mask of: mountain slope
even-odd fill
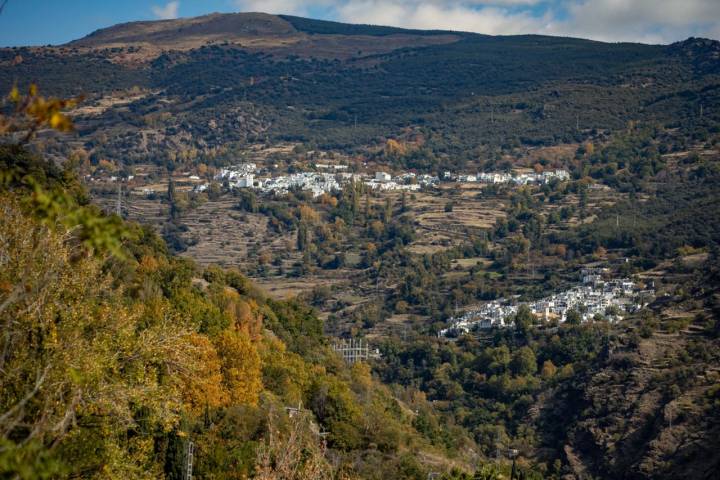
[[[213,14],[192,18],[157,21],[129,22],[98,30],[81,39],[70,42],[67,46],[72,48],[103,49],[113,49],[130,47],[145,49],[144,56],[134,56],[147,60],[153,58],[164,50],[186,50],[217,43],[241,46],[247,49],[268,51],[276,55],[298,55],[304,57],[329,58],[350,58],[363,51],[365,55],[390,51],[394,49],[455,42],[460,36],[449,32],[427,32],[381,27],[345,25],[332,22],[310,21],[296,17],[279,16],[262,13],[237,13],[233,14]],[[329,35],[315,35],[316,33],[333,34]]]
[[[464,33],[424,31],[347,24],[264,14],[215,14],[197,18],[124,24],[102,30],[59,48],[21,48],[0,50],[0,90],[41,78],[48,92],[63,95],[84,93],[89,107],[116,102],[115,97],[135,88],[145,92],[140,98],[78,118],[81,135],[98,156],[133,163],[161,158],[169,145],[200,151],[200,156],[232,143],[242,144],[263,139],[309,143],[350,152],[368,152],[389,138],[420,135],[425,141],[422,157],[412,160],[415,167],[451,168],[519,146],[582,141],[600,133],[625,128],[630,120],[665,125],[695,121],[703,104],[706,120],[718,118],[718,42],[696,39],[667,46],[604,43],[577,39],[536,36],[495,37]],[[162,123],[149,126],[143,119],[161,117]]]
[[[246,37],[255,37],[263,35],[284,36],[291,36],[297,33],[291,24],[276,16],[265,14],[212,14],[195,18],[154,21],[133,22],[121,24],[98,30],[81,39],[70,42],[69,46],[90,47],[105,47],[116,44],[155,43],[170,45],[184,40],[188,37],[201,37],[209,41],[214,38],[230,41]]]
[[[705,319],[673,319],[667,317],[650,328],[632,324],[611,343],[611,351],[598,358],[590,370],[546,393],[537,424],[544,440],[544,445],[566,460],[570,471],[578,477],[637,479],[656,478],[688,479],[697,478],[713,478],[720,466],[713,447],[720,432],[720,419],[717,408],[720,398],[718,338],[702,325]],[[676,329],[679,321],[690,323],[687,328]]]

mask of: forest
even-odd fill
[[[197,459],[193,472],[199,478],[388,478],[421,478],[425,469],[410,452],[424,452],[450,459],[472,442],[460,429],[447,433],[452,443],[438,447],[412,424],[412,409],[431,410],[423,395],[406,389],[390,389],[374,379],[365,363],[347,367],[330,349],[314,310],[298,301],[272,301],[239,272],[212,267],[204,268],[169,253],[163,241],[148,228],[106,216],[88,202],[87,194],[70,168],[59,168],[21,145],[7,144],[0,149],[2,176],[0,304],[3,324],[0,472],[9,478],[183,478],[188,446],[192,441]],[[33,96],[22,111],[34,125],[58,125],[59,104]],[[9,121],[8,131],[18,125]]]
[[[35,79],[42,78],[50,94],[66,96],[83,94],[97,101],[111,92],[129,91],[148,92],[127,105],[75,120],[94,159],[105,158],[130,164],[140,162],[165,163],[168,149],[197,149],[203,161],[228,161],[231,154],[215,158],[214,150],[242,143],[290,141],[353,153],[373,152],[389,138],[408,140],[422,137],[424,146],[409,163],[415,168],[436,172],[446,168],[461,168],[483,157],[491,158],[520,145],[548,145],[589,140],[608,131],[618,131],[632,121],[687,125],[705,105],[706,119],[717,124],[717,75],[717,42],[691,39],[668,46],[602,43],[583,40],[536,36],[495,37],[462,33],[454,43],[401,49],[377,55],[356,55],[348,59],[316,58],[311,53],[282,55],[244,49],[233,44],[214,44],[191,50],[170,50],[141,65],[125,65],[113,60],[115,55],[134,53],[136,46],[88,50],[67,46],[44,49],[18,48],[0,49],[0,62],[12,67],[0,69],[0,89],[7,92],[16,82],[22,89]],[[336,34],[352,38],[365,28],[287,17],[294,27],[317,36]],[[157,143],[144,144],[142,131],[149,127],[162,133]]]

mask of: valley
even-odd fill
[[[0,90],[11,92],[0,113],[0,312],[8,325],[0,398],[0,477],[26,463],[31,478],[134,478],[193,478],[470,480],[535,479],[712,479],[720,466],[714,452],[720,417],[720,42],[696,37],[668,45],[613,43],[537,35],[494,35],[347,24],[283,15],[239,13],[119,24],[59,46],[0,48]],[[362,345],[360,362],[339,356],[336,345]]]

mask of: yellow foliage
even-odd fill
[[[541,376],[545,379],[549,379],[555,376],[557,371],[557,367],[553,363],[551,360],[546,360],[543,364],[541,370]]]
[[[385,146],[385,154],[388,156],[404,156],[407,152],[407,147],[403,144],[393,139],[388,139]]]
[[[353,388],[359,393],[367,393],[371,389],[372,383],[372,377],[370,367],[366,363],[358,362],[351,366],[351,377],[353,381]]]
[[[0,114],[0,134],[11,133],[23,133],[25,142],[29,141],[40,128],[50,128],[67,133],[73,129],[72,121],[62,111],[74,107],[79,102],[80,98],[70,99],[47,98],[38,95],[37,85],[31,84],[26,95],[22,95],[17,87],[13,87],[8,97],[9,101],[14,105],[13,114],[9,117]]]
[[[307,390],[311,380],[315,376],[305,361],[299,355],[286,351],[285,343],[274,337],[266,337],[260,345],[260,352],[263,366],[263,370],[266,374],[265,388],[282,398],[288,404],[294,405],[303,401],[303,392]]]
[[[117,170],[117,166],[112,161],[105,159],[101,159],[98,163],[98,167],[103,169],[109,172],[114,172]]]
[[[376,237],[378,237],[382,234],[384,230],[384,226],[383,223],[377,220],[374,220],[370,225],[370,230],[372,234]]]
[[[184,371],[191,371],[193,364],[186,351],[188,331],[160,305],[153,306],[159,321],[142,325],[141,309],[127,304],[103,270],[100,261],[91,256],[81,255],[66,231],[55,231],[28,217],[8,198],[1,198],[0,207],[0,284],[6,286],[0,294],[2,330],[7,341],[0,387],[0,439],[26,442],[36,440],[49,444],[60,441],[67,434],[70,441],[75,441],[71,434],[78,419],[91,417],[101,428],[116,432],[136,423],[137,406],[143,406],[148,423],[167,431],[177,423],[180,400],[177,380]],[[113,450],[116,439],[102,437],[103,444],[93,448]],[[118,463],[116,473],[133,465],[134,460]],[[145,454],[144,446],[138,443],[137,461]],[[25,397],[33,402],[18,401]],[[22,434],[16,427],[23,424]],[[150,464],[152,458],[142,457]]]
[[[217,348],[221,358],[224,384],[228,394],[230,404],[239,404],[256,405],[262,388],[261,366],[260,357],[256,348],[247,334],[241,331],[227,329],[221,333],[217,341]]]
[[[337,206],[337,199],[333,196],[327,193],[324,193],[318,197],[317,202],[321,204],[322,205],[330,205],[333,207]]]
[[[315,224],[319,222],[320,218],[319,214],[311,207],[307,205],[301,205],[299,208],[300,217],[301,221],[303,221],[309,224]]]
[[[192,357],[198,369],[185,378],[183,394],[184,401],[188,410],[196,415],[202,412],[205,407],[218,407],[227,405],[228,399],[228,393],[223,384],[222,363],[217,351],[211,341],[203,335],[192,333],[189,338],[189,345],[192,349]]]
[[[561,368],[559,372],[559,376],[564,379],[568,378],[574,375],[574,369],[572,364],[568,363]]]
[[[243,299],[235,289],[228,287],[224,291],[223,299],[224,311],[226,315],[231,321],[234,328],[241,331],[250,336],[251,339],[256,340],[259,338],[262,332],[262,315],[255,300],[251,299]]]
[[[138,270],[144,273],[151,273],[157,271],[159,267],[159,263],[155,257],[147,255],[145,255],[140,259]]]

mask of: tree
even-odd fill
[[[308,228],[305,222],[301,222],[298,227],[297,238],[297,249],[302,252],[306,250],[308,246],[308,238],[309,234],[308,232]]]
[[[517,332],[523,335],[527,335],[532,325],[535,321],[535,318],[530,309],[526,304],[521,304],[514,318],[514,322],[515,328]]]
[[[382,222],[376,220],[371,222],[369,227],[371,235],[376,239],[380,239],[382,236],[384,232],[384,226]]]
[[[385,155],[392,158],[397,158],[403,156],[407,153],[407,147],[403,144],[393,139],[388,139],[385,146]]]
[[[257,350],[247,333],[230,328],[222,332],[217,341],[217,347],[222,363],[222,370],[224,385],[227,390],[230,402],[234,404],[241,404],[256,405],[262,387],[262,380],[260,358]]]
[[[142,305],[129,305],[104,271],[100,260],[84,252],[70,232],[64,229],[52,230],[26,215],[11,198],[0,194],[0,250],[4,252],[0,260],[0,319],[3,335],[2,375],[0,379],[0,467],[4,473],[23,471],[22,478],[56,478],[61,470],[111,478],[124,475],[153,463],[153,453],[142,448],[131,453],[131,446],[122,439],[138,421],[138,413],[142,412],[143,428],[164,430],[176,424],[181,405],[179,368],[193,376],[198,365],[185,347],[189,334],[182,320],[159,303],[149,302]]]
[[[214,181],[210,183],[210,186],[208,190],[208,198],[213,201],[218,200],[222,194],[222,189],[220,183]]]
[[[551,360],[545,360],[541,369],[541,376],[546,380],[551,378],[555,376],[557,369]]]
[[[49,128],[63,132],[73,131],[73,124],[70,118],[62,111],[74,107],[83,98],[79,97],[72,99],[46,98],[38,95],[38,87],[34,84],[30,84],[27,95],[22,95],[17,87],[13,87],[8,97],[13,107],[12,114],[8,116],[0,115],[0,135],[8,135],[22,134],[23,136],[20,140],[20,144],[25,144],[34,138],[37,131],[43,128]]]
[[[512,371],[517,375],[521,375],[521,376],[534,374],[537,370],[537,365],[535,353],[530,347],[524,346],[514,352],[512,358],[510,365]]]
[[[580,325],[582,322],[582,317],[578,310],[574,309],[569,309],[566,314],[566,320],[568,324],[573,325]]]
[[[240,189],[239,192],[240,200],[238,203],[237,208],[244,211],[252,213],[257,213],[259,209],[256,196],[252,190],[248,189]]]
[[[309,225],[313,225],[319,223],[320,219],[318,212],[308,205],[301,205],[299,208],[299,214],[301,222],[304,222]]]
[[[168,183],[167,194],[167,200],[170,206],[170,219],[176,219],[179,215],[179,210],[177,204],[177,195],[174,181],[171,176]]]
[[[390,198],[386,198],[384,203],[383,216],[383,223],[387,225],[388,224],[389,224],[392,218],[393,214],[392,203],[391,204]]]
[[[221,368],[222,363],[214,346],[208,338],[199,334],[192,334],[189,339],[188,347],[192,349],[192,354],[196,359],[200,369],[195,374],[185,377],[184,400],[189,412],[198,415],[209,407],[218,407],[228,404],[228,392],[222,383],[223,379]]]

